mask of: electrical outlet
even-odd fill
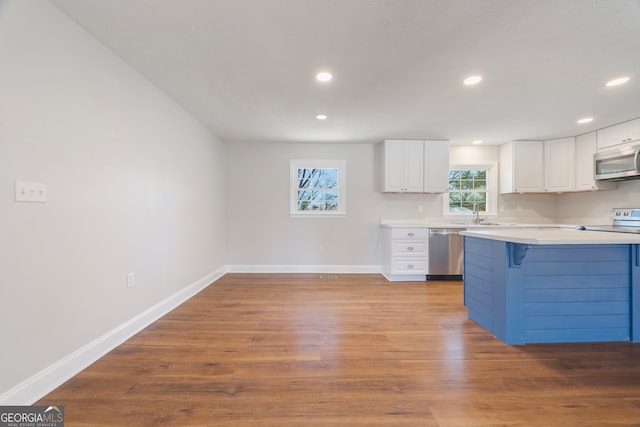
[[[127,287],[130,288],[134,286],[135,284],[135,273],[132,272],[127,274]]]

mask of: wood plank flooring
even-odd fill
[[[452,426],[640,426],[640,344],[621,343],[506,346],[466,317],[460,282],[388,282],[379,275],[257,274],[228,274],[193,298],[137,335],[36,403],[64,405],[67,426]]]

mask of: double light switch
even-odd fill
[[[15,201],[20,202],[36,202],[47,203],[47,185],[43,183],[39,183],[22,181],[16,181],[15,190]]]

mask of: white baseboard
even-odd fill
[[[227,273],[313,273],[368,274],[376,274],[381,272],[381,267],[378,265],[231,265],[227,266]]]
[[[143,329],[199,292],[221,277],[227,272],[227,268],[223,267],[209,274],[124,323],[19,384],[6,392],[0,395],[0,405],[31,405],[75,375]]]

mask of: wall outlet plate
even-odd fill
[[[16,181],[15,186],[15,201],[20,202],[34,202],[47,203],[47,185],[43,183],[30,182],[24,181]]]

